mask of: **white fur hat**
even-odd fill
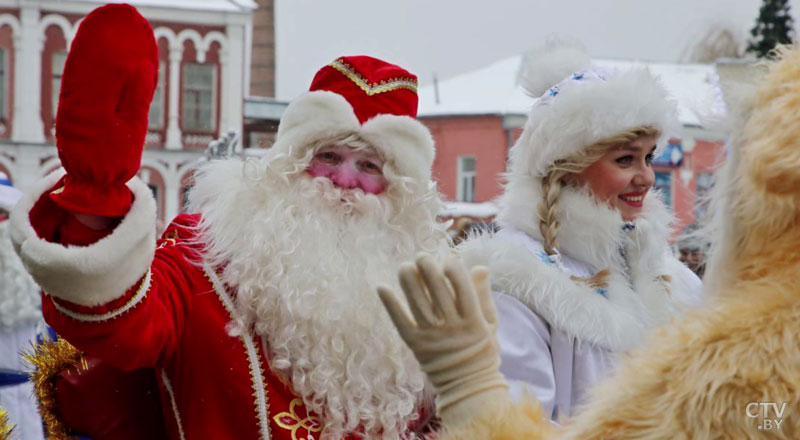
[[[429,131],[423,124],[412,117],[381,114],[361,124],[347,100],[339,94],[326,91],[313,91],[296,98],[286,109],[281,119],[275,143],[272,148],[276,153],[288,153],[293,149],[306,149],[317,140],[329,138],[344,137],[355,134],[374,147],[381,155],[399,174],[410,177],[421,182],[428,182],[431,177],[431,170],[434,154],[433,140]]]
[[[417,105],[416,77],[400,67],[368,56],[341,57],[320,70],[312,83],[310,91],[292,101],[282,116],[273,150],[277,153],[291,153],[298,154],[319,140],[356,135],[374,147],[393,169],[401,175],[410,177],[424,184],[430,181],[434,152],[434,142],[428,129],[416,119]]]
[[[522,68],[520,78],[522,87],[531,95],[539,98],[530,111],[523,133],[511,150],[511,172],[542,177],[555,161],[569,157],[598,141],[612,137],[631,129],[647,126],[659,129],[662,139],[678,127],[677,107],[661,83],[645,68],[635,68],[625,71],[606,70],[593,66],[586,52],[574,43],[550,42],[542,49],[527,56]]]

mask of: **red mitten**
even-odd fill
[[[82,22],[73,41],[64,68],[56,122],[56,141],[60,160],[67,172],[63,187],[52,192],[51,197],[58,206],[70,212],[114,217],[126,215],[133,197],[125,184],[139,171],[147,128],[149,108],[157,82],[158,72],[158,49],[151,26],[131,5],[111,4],[93,10]]]
[[[39,198],[32,208],[29,215],[30,222],[38,237],[52,243],[59,243],[63,245],[88,246],[111,234],[118,223],[112,221],[110,227],[98,230],[90,228],[83,224],[73,215],[58,207],[47,193],[46,193]],[[63,177],[56,186],[59,187],[63,182]]]

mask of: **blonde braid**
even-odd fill
[[[557,216],[558,206],[558,197],[564,185],[563,178],[570,171],[558,166],[551,169],[548,173],[542,180],[542,191],[544,196],[538,208],[538,214],[540,221],[539,226],[543,239],[545,252],[549,255],[553,255],[557,253],[558,244],[557,241],[557,235],[559,224]],[[607,269],[603,269],[589,278],[584,278],[576,276],[570,276],[571,280],[585,284],[592,288],[604,289],[608,287],[608,278],[611,272]]]
[[[557,237],[559,222],[557,217],[558,207],[558,198],[564,185],[563,178],[570,173],[570,165],[563,163],[556,163],[542,180],[542,188],[543,198],[538,207],[539,228],[543,238],[544,251],[549,255],[556,255],[558,246]],[[594,289],[605,289],[608,285],[609,269],[604,269],[588,278],[573,276],[569,278],[574,281],[585,284]]]
[[[552,255],[556,254],[558,246],[557,239],[557,235],[559,224],[557,216],[558,206],[558,197],[564,185],[562,179],[566,173],[562,170],[554,168],[542,179],[542,188],[543,198],[538,207],[539,228],[544,241],[544,249],[548,255]]]

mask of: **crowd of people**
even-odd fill
[[[3,207],[13,213],[0,230],[4,234],[0,312],[0,398],[21,440],[43,439],[42,420],[34,413],[34,391],[18,353],[30,340],[45,339],[31,358],[71,357],[52,377],[37,378],[37,393],[47,435],[79,435],[94,439],[379,439],[794,438],[800,431],[798,384],[797,249],[800,244],[800,148],[799,144],[800,51],[785,48],[762,83],[740,85],[741,104],[730,134],[731,154],[717,186],[714,248],[704,282],[673,254],[669,239],[672,216],[655,190],[652,160],[677,125],[677,108],[658,78],[645,69],[608,70],[597,67],[577,44],[550,42],[532,57],[520,79],[533,101],[527,122],[513,149],[495,228],[461,225],[454,239],[437,216],[443,206],[430,172],[436,151],[429,130],[417,120],[417,77],[401,67],[370,56],[343,56],[318,69],[307,92],[292,101],[283,114],[274,144],[262,158],[224,157],[204,162],[196,168],[187,208],[156,238],[156,205],[149,189],[138,177],[150,103],[158,76],[158,49],[149,23],[130,5],[111,4],[96,9],[80,23],[65,65],[56,122],[58,154],[63,166],[20,194],[0,185]],[[768,401],[790,405],[777,430],[762,430],[766,414],[749,415],[748,404]],[[47,342],[42,317],[61,340]]]

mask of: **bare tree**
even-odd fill
[[[743,41],[734,31],[727,27],[720,25],[715,25],[708,28],[701,38],[691,42],[681,57],[683,61],[693,63],[710,63],[722,58],[742,58],[745,54]]]

